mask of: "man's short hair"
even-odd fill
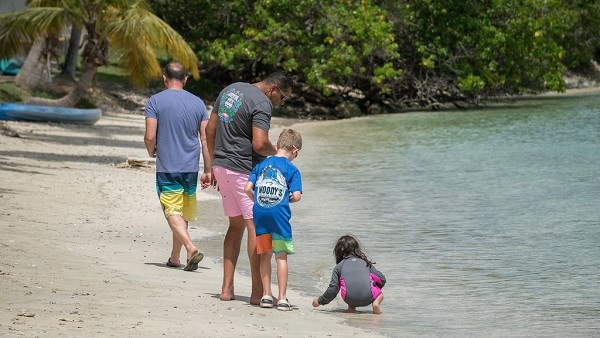
[[[163,72],[164,74],[167,79],[176,80],[181,81],[179,82],[184,82],[188,76],[187,72],[185,68],[182,64],[178,62],[173,61],[171,62],[170,62],[164,67]]]
[[[284,91],[292,89],[293,85],[293,79],[289,73],[282,71],[275,71],[266,77],[263,81],[264,83],[277,85],[280,89]]]

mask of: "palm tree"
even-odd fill
[[[91,86],[98,67],[108,64],[108,50],[109,46],[118,58],[128,78],[135,86],[144,87],[161,76],[162,71],[157,55],[161,53],[179,61],[190,70],[193,78],[199,78],[198,61],[192,49],[178,33],[166,23],[149,11],[145,0],[31,0],[27,2],[31,7],[19,12],[0,17],[0,57],[9,57],[18,53],[23,46],[31,46],[38,37],[57,34],[65,27],[79,25],[84,27],[86,34],[81,55],[81,75],[74,87],[68,94],[57,100],[31,97],[26,103],[73,107]]]

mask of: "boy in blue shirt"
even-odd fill
[[[260,256],[260,274],[263,290],[260,306],[267,308],[273,307],[273,300],[271,288],[271,259],[274,253],[276,261],[279,291],[277,309],[284,311],[291,310],[291,306],[287,299],[286,294],[288,275],[287,255],[294,253],[292,238],[290,203],[301,200],[302,187],[300,171],[292,163],[302,146],[302,139],[299,133],[291,129],[286,129],[279,136],[276,154],[267,158],[256,165],[249,176],[245,191],[254,202],[253,215],[255,224],[257,252]]]

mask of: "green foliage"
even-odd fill
[[[0,17],[0,56],[7,56],[29,46],[33,35],[57,31],[71,23],[93,26],[101,39],[110,43],[112,52],[124,68],[129,81],[143,85],[159,78],[161,66],[169,58],[177,58],[189,65],[198,61],[205,75],[203,80],[191,80],[187,88],[208,95],[219,88],[209,82],[252,81],[275,69],[284,69],[294,74],[307,93],[317,91],[327,96],[359,89],[370,102],[444,93],[451,99],[527,91],[564,90],[563,75],[567,69],[578,70],[586,69],[594,57],[600,55],[600,0],[396,0],[252,0],[149,0],[150,9],[143,0],[29,0],[32,8],[17,16]]]
[[[563,76],[566,69],[584,68],[595,55],[600,55],[600,0],[485,0],[472,1],[456,0],[401,0],[395,1],[377,0],[263,0],[247,1],[201,0],[195,1],[179,0],[163,1],[155,0],[150,3],[158,15],[175,27],[194,47],[206,76],[226,82],[239,79],[253,80],[278,67],[294,73],[299,81],[327,95],[333,94],[332,87],[358,89],[368,94],[367,100],[380,100],[401,97],[412,97],[420,93],[453,93],[449,99],[506,93],[549,90],[562,91],[565,87]]]
[[[471,75],[469,75],[465,77],[459,77],[458,80],[460,90],[467,93],[479,92],[485,88],[485,83],[481,78],[481,77],[470,74]]]
[[[312,48],[308,51],[311,61],[304,63],[308,74],[307,83],[316,85],[324,91],[330,83],[359,88],[364,91],[369,90],[373,85],[385,88],[387,83],[397,80],[402,74],[402,70],[397,66],[400,56],[392,29],[392,22],[387,19],[385,11],[368,1],[355,2],[349,1],[333,1],[324,3],[317,2],[313,5],[323,7],[323,14],[315,21],[314,29],[309,36],[313,42],[307,44]]]
[[[334,83],[365,89],[375,85],[384,86],[387,80],[396,80],[403,72],[397,65],[399,57],[398,48],[392,30],[392,24],[386,17],[386,13],[370,1],[348,1],[336,0],[322,1],[312,0],[284,1],[258,0],[250,3],[243,1],[199,1],[189,4],[185,1],[174,0],[163,3],[152,2],[158,14],[169,22],[186,22],[182,33],[189,41],[194,41],[203,69],[223,69],[229,71],[233,77],[258,77],[276,68],[283,69],[298,75],[299,79],[327,93],[327,85]],[[201,21],[195,19],[198,12],[206,13]]]
[[[415,58],[421,60],[420,65],[423,69],[430,70],[439,75],[457,79],[459,88],[470,92],[477,91],[519,91],[525,88],[539,90],[563,90],[564,82],[555,80],[561,77],[564,69],[560,61],[564,51],[554,38],[558,34],[567,28],[556,9],[555,1],[532,0],[526,1],[511,0],[503,1],[467,1],[455,0],[443,1],[426,0],[416,2],[407,0],[404,7],[409,21],[397,23],[408,28],[405,40],[411,40],[415,46]]]
[[[561,10],[557,14],[558,18],[563,21],[565,28],[561,33],[555,36],[556,41],[563,46],[565,52],[563,62],[566,67],[573,70],[586,70],[590,68],[590,60],[594,59],[596,53],[600,53],[600,1],[596,0],[562,0],[557,3]],[[600,62],[598,58],[596,61]]]
[[[11,82],[2,82],[0,85],[0,103],[13,102],[22,102],[27,93],[23,90],[16,86]]]

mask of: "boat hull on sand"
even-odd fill
[[[84,124],[91,125],[97,122],[102,117],[102,111],[99,109],[86,109],[46,106],[21,104],[13,103],[2,103],[0,106],[0,120],[25,121],[50,122],[65,123]]]

